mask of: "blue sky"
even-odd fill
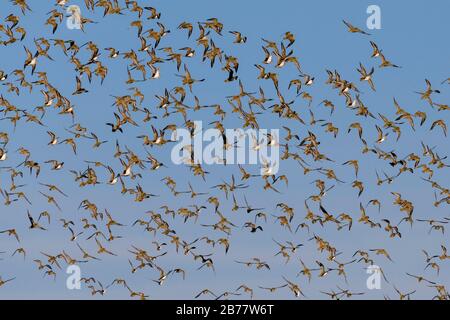
[[[112,134],[104,123],[113,120],[112,95],[131,94],[126,85],[126,63],[123,59],[110,60],[102,49],[100,59],[110,70],[103,86],[95,76],[90,85],[84,78],[83,83],[89,94],[70,97],[76,85],[73,67],[59,49],[51,48],[50,53],[55,62],[41,57],[37,70],[45,70],[51,83],[70,98],[76,109],[76,121],[109,142],[96,151],[91,148],[91,141],[79,141],[77,157],[65,144],[48,149],[46,129],[51,128],[62,138],[70,137],[64,129],[72,124],[70,119],[49,111],[44,120],[47,128],[21,121],[15,132],[7,121],[0,121],[0,130],[10,133],[9,157],[4,166],[16,166],[24,159],[14,151],[21,145],[29,149],[34,160],[41,162],[51,159],[64,159],[65,168],[59,172],[51,171],[47,165],[37,181],[24,170],[24,189],[32,202],[32,207],[22,201],[0,209],[0,229],[15,227],[23,240],[20,245],[13,239],[0,235],[0,271],[2,278],[17,277],[14,281],[0,288],[0,298],[70,299],[91,298],[90,291],[85,285],[81,290],[66,290],[64,270],[58,271],[56,282],[44,277],[31,260],[44,258],[39,252],[58,253],[64,250],[78,258],[80,253],[75,244],[68,241],[69,233],[60,226],[59,218],[71,219],[77,223],[76,230],[82,229],[80,219],[88,216],[88,212],[76,209],[84,198],[111,212],[115,219],[128,226],[114,229],[124,238],[105,245],[120,257],[107,257],[81,265],[82,276],[94,276],[106,285],[116,277],[124,277],[133,289],[146,292],[153,299],[189,299],[206,287],[216,292],[231,291],[243,283],[255,289],[255,298],[291,299],[293,295],[286,287],[272,294],[256,287],[281,285],[284,276],[299,284],[308,298],[317,299],[327,298],[320,291],[337,290],[336,285],[358,292],[367,292],[362,298],[381,299],[385,296],[396,298],[392,285],[405,292],[417,290],[413,298],[431,298],[435,291],[406,276],[406,272],[425,275],[429,279],[448,286],[450,282],[448,261],[440,261],[441,271],[438,278],[433,270],[423,271],[426,264],[421,248],[433,254],[440,254],[440,245],[449,245],[447,236],[436,232],[429,233],[427,224],[401,225],[402,238],[390,239],[386,233],[355,222],[351,232],[339,231],[332,224],[311,225],[311,233],[290,234],[276,224],[270,214],[279,215],[276,203],[284,202],[295,209],[295,225],[301,222],[305,214],[303,200],[316,191],[311,182],[324,176],[314,174],[305,176],[294,160],[281,162],[280,173],[289,176],[289,187],[280,187],[281,194],[263,190],[260,179],[251,179],[250,188],[236,191],[236,198],[242,204],[244,195],[253,206],[262,207],[269,217],[263,232],[252,234],[239,226],[254,219],[243,212],[231,213],[232,203],[210,188],[233,174],[240,176],[237,166],[210,166],[206,184],[198,177],[193,177],[188,168],[171,164],[170,146],[149,151],[169,167],[154,172],[146,171],[141,182],[144,190],[160,196],[141,203],[120,195],[120,185],[78,188],[68,171],[86,169],[85,160],[106,162],[119,171],[120,163],[112,158],[115,140],[145,155],[138,134],[152,134],[149,124],[134,128],[127,126],[124,134]],[[421,154],[421,140],[434,147],[442,157],[448,154],[449,143],[440,130],[429,131],[432,121],[439,119],[449,120],[448,111],[435,111],[413,91],[424,91],[426,78],[441,91],[435,102],[446,104],[449,98],[448,85],[440,83],[448,77],[450,46],[446,38],[450,29],[448,1],[419,2],[399,1],[276,1],[156,1],[149,4],[162,13],[160,20],[171,32],[157,48],[195,46],[196,31],[188,41],[185,31],[176,30],[181,21],[198,22],[216,16],[224,25],[223,37],[211,33],[216,44],[240,59],[239,76],[248,91],[256,91],[262,85],[268,97],[277,99],[271,83],[256,79],[258,70],[253,66],[263,60],[262,38],[279,42],[286,31],[294,33],[297,40],[292,47],[305,73],[315,76],[315,84],[306,90],[314,97],[311,107],[318,119],[330,119],[341,129],[336,140],[320,126],[312,128],[280,120],[268,113],[259,118],[260,127],[270,129],[288,124],[303,138],[312,129],[322,143],[321,150],[335,161],[331,166],[345,183],[336,185],[323,199],[323,205],[337,214],[347,211],[356,219],[359,215],[359,203],[375,198],[382,202],[381,214],[372,208],[369,214],[374,220],[388,219],[396,224],[404,215],[393,203],[391,192],[399,192],[415,206],[414,217],[423,219],[448,217],[448,206],[434,207],[433,189],[419,177],[426,177],[420,172],[403,175],[389,185],[376,186],[375,170],[396,173],[374,155],[360,155],[361,146],[354,133],[346,134],[349,123],[361,120],[370,146],[376,139],[375,124],[380,124],[379,120],[357,118],[345,105],[343,98],[326,85],[326,69],[338,70],[344,78],[357,84],[364,102],[374,114],[380,113],[394,119],[393,96],[409,113],[424,109],[430,119],[415,131],[402,124],[402,137],[397,143],[391,135],[381,148],[405,156],[412,152]],[[133,245],[155,252],[150,242],[171,240],[159,234],[155,237],[131,225],[137,218],[149,217],[144,213],[168,203],[175,209],[194,204],[188,196],[173,197],[159,180],[169,175],[176,179],[179,189],[185,189],[189,180],[197,190],[210,192],[221,197],[221,210],[238,228],[232,232],[230,252],[226,255],[217,246],[213,251],[216,274],[207,270],[196,271],[198,263],[169,247],[168,254],[158,261],[165,270],[180,266],[188,273],[185,281],[173,276],[161,287],[150,280],[158,277],[157,270],[147,269],[130,275],[127,259],[132,257],[128,250]],[[0,19],[14,11],[28,32],[24,45],[33,49],[33,38],[43,37],[75,40],[79,45],[92,40],[99,48],[114,47],[123,52],[140,46],[135,29],[129,26],[137,14],[102,17],[101,8],[94,14],[83,7],[84,1],[74,1],[70,4],[81,4],[83,15],[97,22],[86,27],[86,32],[66,29],[64,22],[53,36],[45,23],[47,12],[53,9],[53,2],[29,1],[32,11],[24,16],[9,4],[1,6]],[[326,255],[317,252],[315,243],[307,240],[314,234],[321,236],[343,252],[338,260],[349,261],[357,249],[386,248],[395,262],[373,255],[375,263],[384,269],[390,284],[383,282],[381,290],[367,290],[364,263],[348,265],[348,285],[334,273],[324,278],[313,277],[310,284],[305,277],[295,277],[300,269],[299,258],[315,268],[315,260],[326,261]],[[223,123],[226,128],[238,128],[243,123],[231,111],[224,97],[238,93],[238,82],[224,83],[225,75],[217,66],[212,70],[201,60],[199,47],[197,56],[186,62],[194,78],[207,78],[205,82],[194,85],[193,91],[203,104],[221,104],[228,114]],[[161,64],[161,78],[137,84],[146,97],[143,105],[161,116],[155,96],[180,84],[174,62]],[[371,58],[370,40],[375,41],[390,60],[403,68],[375,69],[374,79],[377,91],[373,93],[367,84],[360,82],[356,68],[360,62],[369,67],[379,63]],[[182,239],[191,240],[206,234],[215,239],[224,236],[192,223],[183,224],[182,218],[166,218]],[[0,70],[8,72],[23,66],[25,54],[21,43],[1,48]],[[39,182],[57,184],[70,198],[57,197],[64,211],[58,212],[39,195]],[[32,93],[16,97],[1,87],[0,92],[17,106],[29,110],[43,103],[37,87]],[[46,232],[27,230],[27,208],[36,216],[46,209],[52,213],[52,223]],[[367,188],[359,200],[350,183],[353,179],[352,169],[339,165],[349,159],[360,159],[360,179]],[[288,263],[275,254],[278,250],[271,238],[304,244]],[[287,89],[288,82],[299,74],[291,64],[279,70],[281,90],[288,100],[295,99],[295,92]],[[371,4],[380,5],[382,26],[380,30],[366,30],[367,6]],[[271,271],[250,269],[233,261],[259,257],[271,264]],[[371,37],[347,33],[342,18],[371,33]],[[208,123],[217,119],[210,110],[190,114],[188,118]],[[435,171],[434,179],[446,187],[450,177],[448,168]],[[128,298],[128,293],[122,288],[112,286],[105,298]],[[169,123],[183,123],[180,114],[153,122],[160,129]],[[305,119],[309,119],[306,102],[298,97],[293,105]],[[246,44],[235,45],[230,30],[237,30],[249,38]],[[336,110],[331,119],[328,110],[316,106],[324,99],[333,100]],[[96,244],[83,233],[79,244],[95,254]],[[203,214],[202,223],[216,222],[213,209],[210,204]],[[0,171],[0,188],[9,187],[8,172]],[[18,246],[27,249],[26,260],[19,256],[9,257]],[[198,252],[207,253],[212,250],[203,245]],[[193,105],[193,95],[187,94],[186,102]],[[157,28],[155,21],[146,21],[146,26]],[[88,59],[86,50],[80,50],[80,58]],[[258,167],[249,166],[248,171],[257,173]],[[98,174],[104,181],[108,175],[103,172]],[[204,205],[206,197],[194,202]],[[35,80],[27,69],[27,79]]]

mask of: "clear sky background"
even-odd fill
[[[80,219],[88,216],[88,212],[76,209],[84,198],[96,203],[100,210],[107,208],[117,220],[128,227],[115,229],[123,238],[104,245],[119,255],[81,265],[82,276],[94,276],[106,285],[116,277],[125,278],[134,291],[145,291],[152,299],[189,299],[206,287],[216,292],[232,291],[243,283],[255,289],[255,297],[262,299],[289,299],[294,297],[286,287],[272,294],[256,287],[282,285],[284,276],[299,284],[308,298],[317,299],[327,298],[320,291],[337,290],[336,285],[357,292],[367,292],[362,298],[381,299],[386,296],[397,298],[393,285],[405,292],[417,290],[412,298],[431,298],[435,291],[409,277],[404,273],[423,274],[429,279],[446,285],[450,284],[449,261],[439,261],[441,268],[439,276],[430,268],[424,271],[425,259],[421,249],[439,255],[441,244],[449,246],[448,234],[430,233],[427,223],[400,224],[401,238],[390,239],[387,233],[357,223],[360,203],[376,198],[382,202],[382,213],[373,208],[367,212],[373,220],[390,219],[395,225],[404,215],[393,203],[392,191],[399,192],[415,205],[414,218],[441,218],[449,216],[448,206],[433,207],[434,195],[430,184],[419,178],[427,176],[418,171],[413,175],[405,174],[389,185],[377,186],[375,172],[397,173],[372,154],[363,156],[355,133],[347,134],[346,129],[351,122],[362,121],[365,126],[365,136],[371,146],[376,139],[375,125],[381,120],[359,119],[345,105],[343,98],[326,85],[326,69],[338,70],[344,78],[355,82],[362,92],[361,98],[374,114],[381,113],[393,119],[395,115],[393,96],[410,113],[423,109],[430,116],[425,125],[413,132],[409,126],[402,124],[402,136],[398,142],[390,135],[382,150],[395,150],[400,158],[412,152],[421,155],[421,140],[434,147],[442,157],[449,153],[449,142],[440,129],[429,131],[432,121],[442,119],[449,123],[448,111],[436,112],[413,91],[425,90],[425,77],[442,92],[434,100],[448,105],[449,85],[440,83],[449,76],[450,48],[448,40],[450,3],[446,0],[426,2],[396,1],[235,1],[139,1],[162,12],[160,20],[172,33],[160,43],[159,48],[194,46],[198,31],[188,40],[185,31],[176,30],[181,21],[198,22],[214,16],[224,24],[223,37],[212,34],[216,44],[240,59],[239,76],[248,91],[255,91],[262,85],[268,97],[277,99],[271,83],[256,79],[258,71],[253,64],[263,62],[262,38],[279,42],[286,31],[292,31],[297,39],[293,47],[304,72],[315,76],[316,83],[306,90],[314,97],[312,107],[318,119],[330,119],[328,110],[316,106],[324,99],[332,100],[337,107],[331,121],[341,129],[336,140],[321,127],[310,128],[288,123],[300,136],[305,137],[308,129],[313,130],[321,142],[321,151],[337,162],[331,166],[345,183],[338,185],[323,198],[323,205],[335,214],[346,212],[355,218],[351,232],[339,231],[331,224],[311,226],[311,234],[303,230],[294,235],[281,228],[269,214],[281,215],[275,204],[284,202],[295,209],[294,227],[301,222],[305,214],[303,200],[316,191],[311,182],[323,175],[304,175],[295,161],[283,161],[279,172],[289,176],[289,188],[279,185],[281,194],[262,190],[263,184],[260,178],[251,180],[250,187],[236,192],[237,201],[242,205],[244,193],[252,207],[262,207],[269,215],[263,231],[253,234],[239,227],[232,232],[230,252],[225,256],[221,247],[211,249],[201,244],[198,253],[214,253],[215,274],[209,270],[195,270],[201,265],[168,246],[168,254],[157,261],[166,271],[179,266],[188,272],[185,282],[178,276],[172,277],[161,287],[150,280],[158,277],[157,270],[147,269],[131,275],[127,259],[132,257],[128,250],[134,245],[155,253],[150,241],[170,241],[159,234],[156,238],[131,224],[138,218],[147,218],[146,211],[168,204],[175,209],[195,203],[204,205],[206,197],[193,200],[186,196],[173,197],[159,180],[170,174],[177,182],[177,189],[184,190],[189,180],[198,191],[210,191],[221,198],[221,211],[237,226],[254,219],[243,212],[231,213],[231,203],[211,187],[234,174],[239,177],[238,166],[210,166],[206,184],[198,177],[193,177],[188,168],[171,164],[169,146],[150,151],[168,167],[154,172],[146,171],[141,182],[144,190],[160,196],[141,203],[120,195],[120,185],[79,188],[68,171],[86,169],[85,160],[108,162],[117,172],[121,167],[117,159],[112,160],[115,140],[144,155],[138,135],[152,133],[149,125],[134,128],[127,126],[124,134],[112,134],[105,123],[113,120],[112,95],[123,95],[131,93],[124,84],[126,77],[126,63],[123,59],[110,60],[102,49],[100,59],[110,70],[103,86],[95,76],[90,85],[85,78],[82,83],[90,93],[70,98],[76,109],[76,121],[109,142],[96,151],[91,148],[92,141],[79,140],[77,157],[66,144],[47,149],[49,127],[63,139],[70,136],[64,129],[72,124],[70,119],[49,111],[44,120],[46,128],[21,121],[16,130],[6,121],[0,121],[0,130],[10,133],[9,158],[1,166],[16,166],[24,159],[14,151],[21,146],[29,149],[34,160],[41,162],[51,159],[64,160],[65,167],[61,172],[50,171],[46,165],[37,181],[24,168],[24,190],[32,202],[32,207],[22,201],[9,206],[0,205],[0,229],[16,228],[21,237],[21,244],[3,234],[0,241],[0,275],[4,279],[16,277],[14,281],[0,288],[0,299],[29,298],[44,299],[48,298],[67,299],[91,298],[90,291],[85,285],[81,290],[67,290],[64,270],[58,272],[56,281],[44,277],[31,260],[44,258],[39,251],[55,254],[65,250],[74,257],[82,258],[74,242],[69,242],[69,231],[61,229],[60,217],[76,221],[76,230],[82,229]],[[24,16],[7,1],[1,1],[0,20],[14,11],[28,32],[24,45],[33,49],[33,38],[45,37],[76,40],[79,45],[91,40],[101,48],[114,47],[122,52],[141,46],[129,23],[137,18],[136,13],[102,18],[102,9],[88,13],[81,1],[70,1],[82,7],[82,14],[99,23],[86,26],[86,32],[67,29],[64,22],[52,36],[50,26],[44,26],[47,12],[54,8],[53,1],[28,1],[33,11]],[[394,261],[372,254],[375,263],[383,268],[390,283],[382,282],[382,290],[367,290],[365,265],[360,263],[347,266],[348,284],[334,273],[324,278],[313,277],[310,283],[303,277],[295,277],[300,269],[299,257],[313,269],[316,259],[334,267],[309,239],[314,234],[321,236],[342,252],[338,261],[350,261],[354,252],[359,249],[386,248]],[[187,62],[193,78],[207,78],[206,82],[194,85],[194,92],[203,104],[220,104],[228,112],[224,127],[235,128],[243,123],[232,112],[224,97],[238,93],[238,82],[224,83],[226,75],[216,66],[213,70],[201,63],[199,48],[196,57]],[[75,87],[75,71],[60,49],[51,48],[50,54],[55,61],[40,58],[37,71],[45,70],[51,83],[69,98]],[[158,102],[154,96],[180,84],[174,62],[161,64],[161,78],[137,84],[146,97],[143,105],[154,111]],[[360,62],[369,67],[380,62],[370,59],[371,49],[369,40],[375,41],[392,62],[401,65],[401,69],[375,69],[374,79],[377,91],[373,93],[365,83],[360,83],[356,68]],[[182,239],[191,240],[204,235],[216,238],[224,236],[192,222],[185,224],[179,216],[174,221],[165,216]],[[21,43],[0,48],[0,69],[9,72],[22,66],[26,56]],[[58,212],[39,195],[37,182],[57,184],[69,197],[56,196],[64,212]],[[17,106],[31,111],[43,101],[38,87],[32,93],[16,97],[1,86],[0,92]],[[46,209],[52,213],[52,223],[46,232],[28,230],[27,208],[36,216]],[[271,238],[304,244],[288,263],[275,254],[278,250]],[[360,159],[360,179],[367,188],[359,200],[350,183],[354,178],[352,169],[339,164],[350,159]],[[281,90],[288,100],[295,98],[294,90],[287,91],[288,82],[299,75],[292,64],[279,70]],[[367,8],[372,3],[381,7],[382,29],[366,30]],[[258,257],[270,264],[272,270],[256,270],[233,262]],[[259,118],[261,128],[279,128],[287,124],[266,113]],[[218,119],[209,110],[189,114],[190,120],[203,120],[205,124]],[[371,33],[371,37],[347,33],[342,18]],[[448,168],[435,171],[434,179],[447,188],[450,176]],[[127,298],[129,292],[115,285],[104,298]],[[243,45],[232,44],[231,30],[241,31],[249,40]],[[85,239],[91,232],[84,232],[79,243],[90,252],[95,253],[95,241]],[[305,119],[309,119],[306,102],[299,97],[293,105]],[[180,115],[155,121],[154,125],[161,128],[168,123],[183,123]],[[217,220],[209,204],[201,219],[203,223],[213,223]],[[8,172],[0,170],[0,188],[9,187]],[[20,255],[10,256],[20,245],[27,250],[26,261]],[[98,170],[101,181],[107,180],[107,173]],[[146,28],[157,27],[154,21],[146,21]],[[186,102],[193,105],[193,95],[187,94]],[[248,166],[250,172],[257,173],[260,168]],[[88,59],[88,53],[83,49],[79,56]],[[35,80],[27,69],[27,79]]]

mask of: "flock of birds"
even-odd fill
[[[423,90],[418,89],[416,112],[403,105],[399,96],[391,100],[396,115],[389,116],[366,105],[364,91],[377,92],[377,81],[382,81],[384,69],[401,70],[400,62],[392,62],[380,45],[371,40],[368,33],[346,21],[342,23],[343,29],[367,40],[369,63],[355,66],[359,81],[352,82],[335,70],[324,70],[325,84],[335,93],[328,97],[314,97],[308,90],[320,82],[305,71],[294,51],[296,36],[288,31],[279,40],[249,39],[241,32],[227,29],[216,17],[197,22],[181,22],[175,30],[165,25],[158,9],[129,0],[86,0],[81,12],[104,17],[115,15],[128,16],[136,46],[123,51],[114,46],[104,48],[91,41],[84,43],[56,37],[65,20],[69,0],[58,0],[43,24],[51,36],[34,38],[22,24],[22,17],[34,14],[26,0],[11,0],[11,11],[0,24],[0,51],[12,46],[24,64],[14,67],[4,60],[0,66],[0,189],[3,200],[2,215],[10,208],[15,216],[14,223],[0,224],[0,265],[23,255],[24,262],[36,265],[36,275],[54,281],[57,277],[66,278],[65,268],[70,265],[122,263],[125,276],[106,280],[100,275],[83,275],[81,282],[94,296],[106,296],[110,287],[122,288],[124,295],[143,299],[157,297],[157,288],[171,281],[186,279],[193,273],[222,273],[216,255],[222,255],[234,264],[260,272],[271,272],[271,264],[263,257],[238,258],[232,254],[241,244],[232,241],[236,233],[266,234],[274,246],[266,248],[267,254],[283,264],[297,264],[297,274],[281,274],[278,284],[265,283],[264,278],[256,286],[245,283],[236,288],[226,288],[221,292],[207,288],[192,294],[192,298],[258,298],[258,291],[274,292],[285,289],[295,297],[308,297],[309,283],[336,274],[342,281],[335,287],[323,292],[323,298],[342,299],[367,293],[352,290],[347,272],[352,264],[363,268],[397,262],[386,247],[361,248],[354,252],[342,251],[326,233],[331,229],[351,237],[354,224],[384,234],[391,241],[399,241],[403,234],[414,233],[416,224],[428,224],[430,233],[444,235],[450,216],[433,216],[433,209],[426,213],[426,218],[416,218],[413,200],[388,186],[411,175],[436,197],[429,203],[436,208],[450,204],[450,190],[438,179],[448,167],[445,152],[424,141],[409,145],[410,152],[402,153],[384,148],[386,141],[401,141],[402,135],[414,135],[419,127],[429,129],[448,146],[447,133],[448,105],[439,100],[440,91],[448,90],[450,79],[425,80]],[[214,120],[209,124],[224,133],[224,119],[235,118],[243,128],[259,129],[262,116],[281,122],[280,167],[289,162],[298,168],[278,175],[251,165],[231,165],[235,173],[222,178],[217,165],[208,167],[194,161],[193,148],[186,146],[192,156],[182,165],[186,173],[176,178],[171,174],[174,164],[162,162],[159,155],[172,147],[171,134],[178,128],[187,128],[193,137],[197,133],[194,121],[202,111]],[[96,124],[110,129],[109,137],[103,137],[77,120],[77,97],[92,94],[91,83],[107,86],[109,64],[121,65],[125,79],[122,89],[132,93],[107,97],[112,100],[111,122]],[[448,253],[444,243],[436,243],[433,252],[423,250],[423,274],[402,271],[403,275],[419,286],[429,287],[433,293],[429,298],[447,300],[450,296],[443,282],[448,278]],[[199,86],[208,81],[189,65],[195,58],[223,76],[225,85],[236,89],[236,93],[215,104],[202,105]],[[253,193],[269,194],[275,198],[288,190],[288,179],[306,179],[314,186],[306,198],[275,202],[271,208],[246,199]],[[255,56],[255,78],[247,80],[241,79],[239,58],[217,45],[222,40],[230,47],[252,45],[261,41],[260,56]],[[42,63],[57,64],[57,56],[73,65],[73,92],[59,89],[60,83],[50,82]],[[360,158],[338,163],[332,154],[324,154],[321,148],[343,134],[360,150]],[[326,195],[347,184],[356,191],[351,197],[359,208],[353,212],[342,212],[326,203]],[[131,203],[144,203],[146,212],[118,212],[96,196],[96,191],[104,187]],[[46,248],[28,249],[22,240],[34,233],[45,239],[57,229],[66,236],[58,239],[59,251],[50,253]],[[48,143],[40,146],[47,158],[38,160],[29,149],[35,143],[32,136],[25,141],[16,141],[15,134],[17,127],[31,127],[36,136],[48,135]],[[149,83],[160,78],[163,63],[177,73],[170,88],[151,94]],[[389,194],[398,212],[389,216],[383,209],[387,204],[376,198],[366,197],[366,185],[376,185]],[[64,202],[76,196],[63,191],[64,182],[89,192],[78,208],[67,208]],[[410,299],[419,287],[410,291],[397,287],[394,279],[381,269],[384,281],[393,289],[389,298]],[[362,180],[360,171],[376,171],[362,162],[369,157],[378,159],[383,167],[377,169],[372,180]],[[7,292],[21,276],[0,272],[0,291]],[[352,122],[345,129],[333,123],[335,109],[343,109]],[[88,36],[100,21],[79,15],[81,31]],[[155,283],[154,292],[143,292],[129,283],[134,278]],[[170,42],[171,35],[178,32],[191,44],[180,49]],[[268,136],[260,140],[253,138],[251,148],[257,149],[263,144],[274,145],[274,137]],[[283,70],[294,67],[300,75],[284,84]],[[136,245],[128,234],[145,233],[146,244]],[[161,206],[153,204],[165,192],[175,199]],[[15,100],[34,94],[34,104],[21,105]],[[302,252],[307,246],[317,258],[307,262]],[[64,159],[52,157],[53,150],[65,148]],[[50,115],[67,127],[58,133]],[[349,167],[348,176],[337,176],[338,168]],[[41,209],[33,204],[34,199],[44,200],[47,206]],[[194,230],[198,237],[182,237],[185,230]],[[79,145],[91,146],[89,152],[80,154]],[[154,194],[145,187],[145,180],[152,182]],[[136,137],[126,133],[138,129],[143,133]],[[77,168],[66,168],[67,161],[75,161]],[[127,242],[127,251],[114,248]],[[215,170],[219,172],[219,183],[214,183]],[[10,252],[3,249],[7,244],[16,248]],[[65,177],[51,179],[59,171]],[[224,143],[224,148],[235,148],[234,144]],[[276,235],[270,234],[270,227],[278,229]],[[165,178],[155,180],[156,172]],[[183,268],[172,261],[183,261]],[[109,161],[94,160],[103,156]],[[131,147],[134,140],[140,147]]]

